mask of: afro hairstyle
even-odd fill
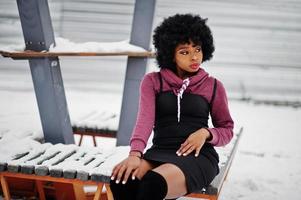
[[[179,44],[183,44],[192,42],[196,45],[200,45],[202,49],[203,57],[203,62],[211,59],[213,55],[215,49],[212,34],[210,28],[206,24],[207,19],[204,19],[197,15],[187,14],[177,14],[164,19],[160,25],[155,28],[153,38],[153,43],[156,50],[156,58],[159,68],[167,68],[175,72],[176,70],[176,64],[174,61],[174,57],[175,49]]]

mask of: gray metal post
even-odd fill
[[[147,58],[128,58],[125,81],[123,93],[122,105],[120,117],[119,127],[117,135],[117,145],[128,145],[134,125],[135,125],[138,108],[139,94],[139,90],[140,82],[142,78],[146,71],[147,63]],[[148,50],[149,48],[152,30],[153,21],[155,10],[156,0],[136,0],[135,5],[132,27],[130,42],[132,44],[140,46]]]
[[[29,59],[29,63],[31,71],[36,96],[45,140],[46,142],[71,144],[74,143],[74,139],[67,106],[60,66],[58,57],[54,58],[41,58]],[[18,8],[25,42],[26,46],[26,50],[32,50],[37,51],[48,50],[51,44],[55,43],[53,30],[47,0],[17,0]]]

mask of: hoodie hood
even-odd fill
[[[178,94],[183,84],[183,80],[175,74],[175,73],[168,69],[164,68],[165,69],[161,69],[160,72],[162,77],[168,84],[172,89],[176,95]],[[186,90],[187,90],[187,92],[191,91],[195,87],[201,85],[206,79],[209,75],[208,74],[204,69],[200,68],[194,76],[189,77],[189,84]]]
[[[168,69],[162,69],[160,72],[162,77],[171,87],[173,91],[173,92],[177,97],[177,114],[178,122],[180,122],[181,104],[181,100],[183,96],[183,94],[185,90],[189,90],[196,86],[198,86],[203,83],[206,78],[208,77],[208,73],[204,71],[204,70],[200,68],[195,75],[187,78],[183,80],[180,78],[170,70]],[[191,91],[186,91],[189,92]]]

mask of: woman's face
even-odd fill
[[[193,44],[192,42],[184,44],[180,44],[176,47],[175,51],[174,60],[176,64],[177,73],[180,78],[185,78],[197,72],[202,61],[203,57],[201,46]]]

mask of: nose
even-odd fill
[[[197,53],[192,53],[191,59],[193,60],[197,60],[198,56],[197,57]]]

